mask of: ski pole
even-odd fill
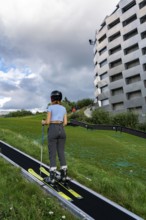
[[[43,153],[44,139],[44,125],[42,125],[42,138],[41,151],[41,165],[43,161]]]

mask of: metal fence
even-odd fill
[[[71,120],[69,124],[69,125],[74,126],[79,126],[83,127],[87,129],[103,130],[113,130],[117,132],[120,131],[118,132],[123,132],[134,135],[139,137],[146,138],[146,132],[144,132],[137,130],[121,126],[117,125],[108,125],[92,124],[94,125],[90,124],[89,124],[75,120]]]

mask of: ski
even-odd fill
[[[84,198],[79,194],[69,187],[66,186],[62,183],[58,181],[56,182],[69,192],[75,197],[79,199],[80,199]],[[50,176],[50,174],[44,167],[40,167],[40,171],[44,174],[48,176]]]
[[[72,199],[57,188],[54,187],[49,184],[50,183],[45,182],[44,178],[42,177],[38,174],[31,168],[29,168],[28,171],[29,173],[44,183],[50,187],[57,192],[60,196],[69,201],[72,201]]]

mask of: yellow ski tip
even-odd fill
[[[73,190],[72,189],[68,189],[69,192],[74,196],[79,199],[83,199],[83,197]]]
[[[44,167],[40,167],[40,171],[48,176],[50,176],[50,174]]]
[[[65,199],[69,201],[73,201],[73,200],[62,192],[59,192],[57,193]]]
[[[29,168],[28,171],[29,173],[38,179],[42,181],[43,181],[43,178],[38,174],[31,168]]]

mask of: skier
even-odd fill
[[[42,119],[42,125],[49,125],[48,130],[48,147],[50,163],[50,177],[46,178],[45,180],[53,185],[55,182],[57,166],[56,165],[56,152],[57,152],[60,164],[60,171],[61,177],[60,175],[60,180],[64,182],[66,181],[67,173],[67,166],[66,162],[64,149],[65,149],[66,134],[64,128],[65,125],[67,125],[67,112],[65,107],[61,105],[62,95],[63,94],[59,91],[56,90],[51,92],[51,106],[50,104],[47,110],[47,116],[46,120]]]

